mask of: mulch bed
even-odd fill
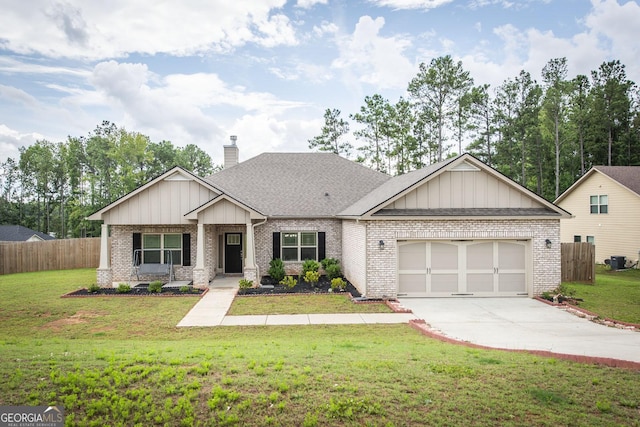
[[[128,297],[194,297],[192,296],[200,297],[209,290],[205,289],[190,287],[189,292],[181,292],[179,288],[163,288],[160,293],[149,292],[148,288],[148,284],[141,284],[132,287],[130,293],[118,293],[116,288],[102,288],[95,292],[91,292],[85,288],[79,289],[68,293],[62,296],[63,298],[68,297],[88,297],[105,296]]]
[[[314,284],[308,283],[303,280],[298,280],[297,284],[292,288],[286,287],[273,280],[270,276],[265,276],[261,279],[259,287],[244,289],[239,289],[238,295],[263,295],[286,294],[321,294],[332,293],[330,280],[323,274],[318,282]],[[362,297],[360,293],[349,281],[345,279],[347,283],[345,291],[335,293],[344,294],[350,294],[354,298]]]

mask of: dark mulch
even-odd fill
[[[172,296],[200,296],[207,290],[203,289],[190,287],[189,292],[181,292],[179,288],[163,288],[160,293],[150,292],[148,289],[148,284],[140,284],[131,288],[131,291],[127,293],[118,293],[116,288],[102,288],[95,292],[91,292],[85,288],[76,290],[63,295],[63,297],[79,297],[102,296],[149,296],[153,297]]]
[[[320,279],[318,283],[312,284],[308,283],[303,280],[298,280],[296,285],[292,288],[286,287],[273,280],[270,276],[263,276],[260,282],[260,287],[244,289],[239,290],[238,295],[258,295],[304,293],[308,294],[325,293],[332,293],[330,280],[324,274]],[[350,293],[355,298],[361,297],[360,293],[349,281],[345,279],[347,283],[346,289],[343,293]]]

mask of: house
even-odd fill
[[[630,262],[639,259],[640,253],[640,166],[594,166],[556,199],[555,203],[564,209],[571,211],[575,218],[570,221],[561,220],[561,242],[589,242],[595,244],[596,262],[603,263],[612,256],[624,256]]]
[[[52,236],[20,225],[0,225],[0,242],[28,242],[50,240],[55,239]]]
[[[560,282],[560,219],[570,217],[569,213],[522,187],[470,155],[465,154],[398,177],[391,177],[330,153],[265,153],[243,162],[238,162],[238,148],[233,138],[231,145],[225,145],[225,169],[207,177],[199,177],[179,167],[170,170],[91,215],[89,220],[102,220],[102,248],[98,279],[100,285],[107,286],[130,278],[134,250],[142,254],[143,262],[162,263],[172,257],[176,280],[192,280],[195,285],[205,285],[218,274],[240,274],[249,280],[257,280],[267,272],[270,260],[281,257],[288,272],[298,272],[304,259],[338,258],[344,274],[364,295],[373,298],[410,296],[533,296],[558,286]]]

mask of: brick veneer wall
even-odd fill
[[[255,226],[256,260],[259,270],[258,274],[261,276],[267,275],[269,264],[273,256],[273,232],[299,231],[310,231],[325,232],[326,252],[326,257],[342,260],[342,231],[341,220],[335,219],[281,219],[275,220],[269,219],[265,224]],[[285,262],[286,273],[297,274],[301,271],[302,262]]]
[[[367,234],[366,223],[352,220],[344,220],[342,223],[342,249],[343,253],[342,266],[343,274],[362,294],[366,294],[367,274],[366,233]]]
[[[393,221],[367,221],[367,237],[366,241],[367,265],[366,293],[367,297],[395,297],[397,293],[397,240],[410,239],[518,239],[531,241],[531,266],[532,276],[529,281],[531,287],[530,294],[539,295],[546,290],[552,290],[560,284],[561,278],[560,247],[560,222],[557,218],[548,220],[472,220],[425,221],[419,220]],[[381,239],[385,242],[384,250],[380,250],[378,244]],[[546,248],[545,239],[551,240],[551,248]]]
[[[191,266],[174,266],[175,280],[192,280],[193,270],[196,260],[197,228],[195,225],[183,226],[131,226],[111,225],[111,282],[128,282],[131,274],[132,266],[133,243],[132,239],[133,233],[191,233],[190,243],[191,249]],[[158,278],[157,276],[140,276],[141,280],[154,280]],[[105,280],[107,276],[103,272],[98,279]],[[112,283],[98,283],[102,286],[108,286]]]

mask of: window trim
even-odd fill
[[[292,263],[297,262],[302,262],[307,259],[317,260],[319,252],[319,236],[317,231],[308,230],[300,231],[289,230],[280,232],[280,258],[284,262],[288,262]],[[284,252],[288,249],[290,250],[294,248],[296,249],[296,259],[285,259]],[[313,234],[314,245],[303,244],[303,234]],[[311,258],[305,257],[303,260],[302,254],[302,250],[313,248],[315,257]],[[296,234],[296,245],[285,244],[285,238],[292,234]]]
[[[141,263],[151,264],[145,260],[146,252],[160,252],[160,262],[156,264],[166,264],[165,256],[167,251],[175,252],[179,252],[179,256],[172,256],[172,265],[183,265],[183,233],[151,233],[142,233],[141,240],[141,247],[140,248],[142,256]],[[145,241],[147,236],[160,236],[160,248],[145,248]],[[165,236],[176,236],[179,243],[179,247],[165,247]]]
[[[608,214],[608,194],[599,194],[597,195],[590,195],[589,198],[590,210],[590,214]],[[593,199],[595,198],[595,204]],[[602,202],[604,198],[604,204]],[[595,207],[595,212],[593,211]]]

